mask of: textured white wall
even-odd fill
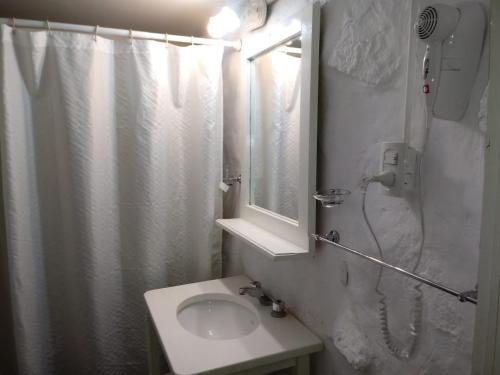
[[[329,247],[319,246],[316,257],[297,261],[272,262],[233,237],[224,235],[224,271],[226,275],[242,273],[261,281],[267,291],[284,300],[295,315],[324,340],[325,350],[314,357],[313,368],[316,375],[397,374],[461,375],[470,373],[474,309],[471,304],[461,304],[452,297],[424,286],[424,304],[423,327],[419,346],[413,358],[406,362],[394,358],[385,347],[380,334],[377,299],[374,289],[378,267]],[[318,232],[325,233],[333,226],[340,231],[343,243],[376,256],[376,251],[362,220],[360,180],[364,174],[376,172],[378,162],[376,142],[401,140],[404,125],[408,53],[408,35],[410,28],[411,1],[393,0],[398,14],[390,14],[399,39],[392,52],[397,51],[400,62],[387,79],[377,85],[367,83],[349,74],[342,73],[328,65],[333,50],[339,41],[356,4],[368,0],[330,0],[322,8],[321,56],[318,155],[318,187],[340,187],[352,190],[352,194],[343,206],[333,209],[318,209]],[[485,139],[478,123],[479,104],[487,79],[487,55],[483,61],[466,118],[460,123],[434,120],[425,163],[425,213],[428,235],[419,273],[462,290],[473,288],[476,282]],[[371,186],[368,199],[368,212],[389,261],[404,267],[412,266],[420,238],[417,207],[416,202],[381,196],[376,186]],[[243,127],[241,80],[244,76],[236,53],[225,58],[225,165],[232,171],[240,171]],[[409,309],[410,302],[407,293],[414,284],[406,278],[385,271],[381,288],[388,294],[391,331],[403,341],[408,337]],[[409,79],[410,132],[412,144],[419,145],[421,103],[418,96],[421,84]],[[278,26],[307,0],[277,0],[263,33]],[[225,198],[225,217],[233,217],[237,212],[238,191],[234,188]],[[349,272],[349,283],[346,287],[340,282],[342,271],[346,264]],[[376,61],[384,49],[371,48],[368,57]],[[374,7],[386,5],[389,0],[371,0]],[[366,368],[364,372],[355,370],[344,355],[350,358],[353,365]]]

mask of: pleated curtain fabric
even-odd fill
[[[220,276],[220,233],[213,222],[222,215],[222,198],[218,186],[222,173],[222,48],[210,46],[180,47],[159,42],[136,40],[113,40],[79,33],[19,30],[2,24],[0,54],[0,143],[1,171],[16,345],[20,373],[32,375],[58,374],[65,375],[146,374],[145,305],[142,293],[148,290]]]

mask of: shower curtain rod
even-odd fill
[[[241,41],[230,41],[190,36],[175,35],[166,33],[164,34],[140,31],[111,28],[96,26],[90,26],[64,23],[10,18],[0,18],[0,24],[6,24],[14,28],[27,28],[65,31],[92,34],[100,36],[117,37],[127,37],[133,39],[139,39],[152,40],[166,42],[175,42],[188,44],[209,45],[216,45],[233,48],[237,50],[241,50]]]
[[[311,234],[312,238],[316,241],[323,242],[335,247],[356,255],[381,266],[390,269],[427,285],[454,296],[458,298],[460,302],[469,302],[473,304],[477,304],[477,296],[475,295],[475,291],[460,292],[448,287],[428,279],[405,270],[399,267],[392,265],[381,260],[367,255],[336,242],[317,234]]]

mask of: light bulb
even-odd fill
[[[229,33],[234,31],[239,28],[241,23],[240,19],[236,13],[231,9],[227,7],[223,7],[220,12],[216,15],[210,18],[208,23],[207,30],[210,36],[214,38],[220,38]]]

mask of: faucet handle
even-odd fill
[[[253,287],[257,289],[258,289],[262,288],[262,284],[258,281],[252,281],[251,280],[250,285]]]
[[[271,316],[277,318],[281,318],[286,316],[287,315],[285,303],[281,300],[273,300],[272,303],[272,307]]]

